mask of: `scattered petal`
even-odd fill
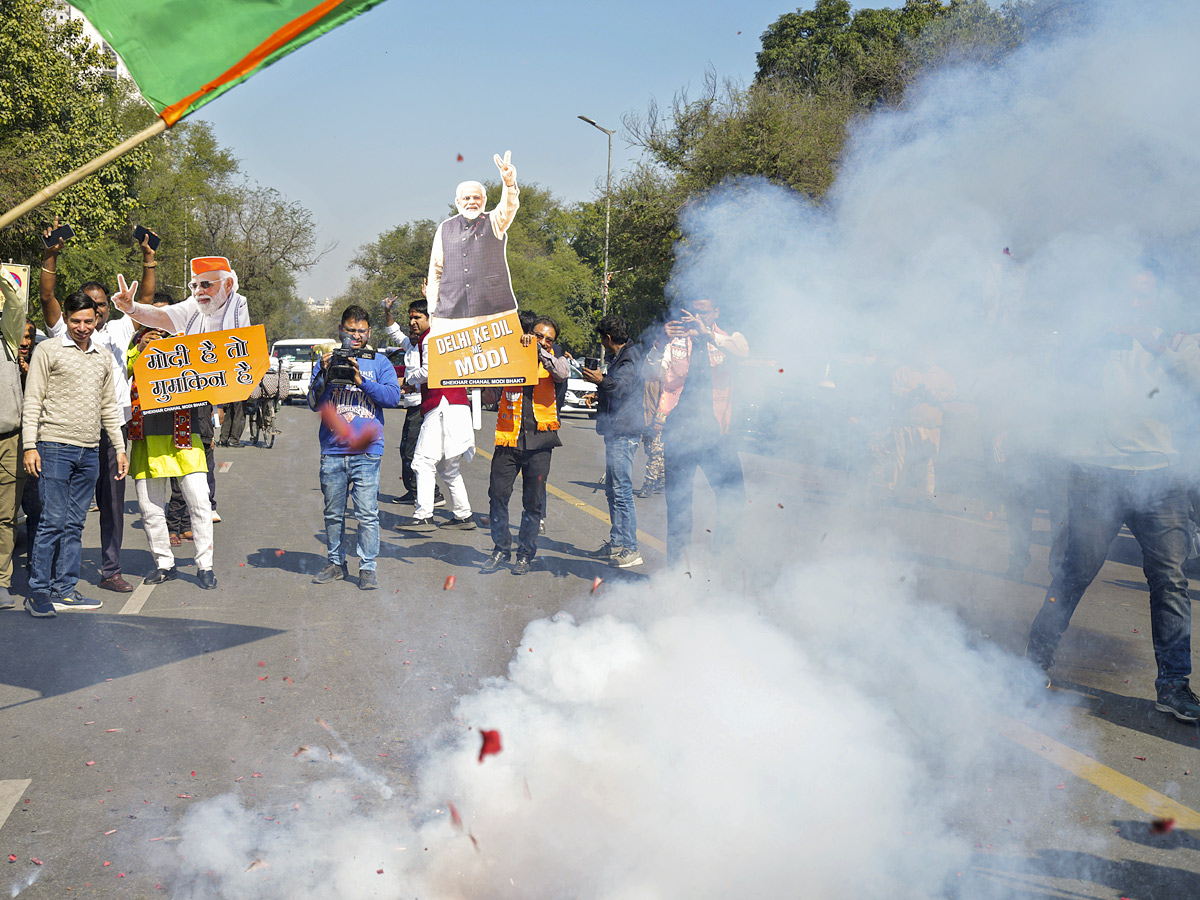
[[[1141,761],[1146,761],[1146,757],[1144,756],[1134,756],[1135,759]]]
[[[89,767],[93,766],[95,765],[95,761],[87,761],[85,765]]]
[[[282,549],[278,549],[274,552],[277,557],[281,557],[285,555],[285,551]]]
[[[605,580],[598,576],[596,576],[593,581],[591,592],[594,594],[603,582]]]
[[[269,676],[265,675],[263,676],[259,676],[258,679],[260,681],[264,681],[269,679]]]
[[[43,866],[43,861],[35,857],[31,857],[30,860],[32,863],[38,866]]]
[[[500,732],[497,730],[481,730],[482,744],[479,755],[479,761],[481,764],[485,756],[492,755],[500,753],[502,749]]]
[[[462,829],[463,825],[462,819],[458,811],[452,802],[448,802],[448,808],[453,825],[460,830]]]
[[[107,836],[114,834],[116,832],[116,828],[108,831],[104,832],[104,835]]]
[[[458,154],[457,155],[457,162],[463,162],[464,158],[462,154],[460,153]]]
[[[257,666],[262,667],[266,667],[267,663],[263,660],[259,660],[257,663]]]
[[[15,854],[10,854],[7,860],[11,863],[17,862],[17,858]]]
[[[247,868],[245,871],[250,871],[257,868],[267,867],[270,865],[260,858],[256,858]]]
[[[452,575],[448,575],[445,580],[443,589],[447,591],[453,590],[456,582],[456,576]]]
[[[1153,819],[1150,825],[1150,830],[1152,834],[1167,834],[1175,828],[1177,823],[1174,818]]]

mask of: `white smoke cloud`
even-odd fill
[[[594,897],[611,900],[729,897],[893,898],[940,896],[975,847],[961,812],[987,773],[1014,770],[1024,752],[998,737],[990,716],[1021,705],[1020,662],[971,632],[950,612],[921,595],[902,540],[887,537],[854,504],[829,512],[832,538],[754,530],[741,553],[627,588],[575,601],[576,614],[531,623],[505,677],[489,681],[458,704],[455,727],[431,742],[414,785],[387,800],[385,784],[347,757],[343,779],[320,782],[279,825],[233,796],[193,806],[185,820],[173,895],[184,899]],[[753,336],[755,349],[814,386],[829,365],[842,392],[845,356],[937,359],[976,406],[982,435],[1020,424],[1029,443],[1047,442],[1101,418],[1084,382],[1030,377],[1028,359],[1057,353],[1067,334],[1104,332],[1127,302],[1129,280],[1147,254],[1162,261],[1176,292],[1197,281],[1184,252],[1200,229],[1198,99],[1200,7],[1096,5],[1092,21],[1077,31],[1032,43],[997,69],[957,67],[913,89],[903,108],[860,123],[829,206],[820,210],[785,190],[748,179],[728,185],[697,203],[684,220],[689,239],[673,282],[679,298],[716,297],[725,322]],[[476,756],[483,727],[501,731],[505,749],[480,763]],[[838,410],[888,405],[864,388]],[[793,424],[828,441],[834,423],[808,418]]]

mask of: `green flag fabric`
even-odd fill
[[[123,60],[143,96],[170,125],[268,65],[384,0],[165,0],[73,0],[75,4]]]

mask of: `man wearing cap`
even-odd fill
[[[501,174],[503,186],[499,206],[485,213],[486,193],[480,181],[464,181],[457,186],[455,204],[459,214],[442,222],[435,233],[427,279],[426,295],[432,318],[469,319],[513,311],[517,308],[506,257],[507,231],[519,207],[519,189],[516,182],[516,171],[510,162],[511,152],[507,150],[504,159],[495,154],[494,160]]]
[[[199,257],[191,261],[192,282],[188,285],[193,295],[179,303],[161,308],[133,301],[135,284],[115,294],[112,299],[117,308],[146,326],[163,330],[173,334],[193,334],[234,329],[251,325],[246,298],[237,292],[238,278],[226,257]]]
[[[125,497],[125,481],[116,477],[118,469],[117,455],[125,451],[125,440],[119,448],[113,445],[106,430],[101,430],[99,451],[99,473],[95,493],[99,510],[101,558],[99,587],[122,593],[131,592],[134,588],[123,578],[120,557],[123,540]],[[130,385],[125,366],[125,354],[136,327],[131,318],[110,319],[109,289],[95,281],[88,281],[79,288],[95,301],[97,325],[91,336],[91,344],[101,351],[111,354],[113,366],[113,385],[122,421],[122,436],[127,439],[132,409],[130,398]],[[67,333],[66,322],[55,294],[57,258],[65,246],[61,237],[57,243],[44,249],[39,285],[42,308],[50,338],[64,338]],[[148,233],[139,246],[143,255],[143,264],[140,297],[147,303],[154,297],[156,283],[155,272],[157,264],[150,242],[153,233]],[[48,238],[53,229],[47,227],[44,234]]]

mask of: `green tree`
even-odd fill
[[[50,0],[2,0],[0,20],[0,206],[7,209],[128,137],[153,117],[127,83],[105,73],[108,62],[98,47],[83,36],[81,22],[54,23]],[[64,191],[46,206],[0,232],[0,255],[33,262],[40,258],[40,230],[57,212],[77,230],[78,260],[86,254],[111,262],[111,244],[104,248],[103,234],[121,225],[134,204],[134,179],[149,162],[151,151],[144,146],[111,163],[95,175]]]

